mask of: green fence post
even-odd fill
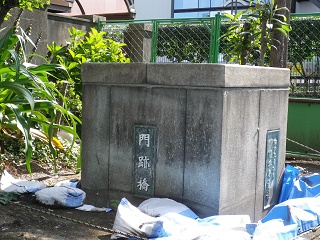
[[[151,62],[155,63],[156,61],[157,50],[158,36],[158,21],[154,20],[151,22],[153,23],[152,34],[152,38],[151,55]]]
[[[212,18],[211,21],[210,36],[209,54],[209,58],[208,62],[211,63],[213,63],[214,46],[214,37],[215,31],[214,33],[215,22],[215,18]]]
[[[209,58],[209,63],[218,63],[219,49],[220,30],[221,24],[221,17],[220,13],[217,13],[213,19],[212,17],[211,24],[210,45]]]
[[[102,28],[101,26],[102,24],[100,20],[98,18],[97,27],[98,32],[100,32]]]

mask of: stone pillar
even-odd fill
[[[124,32],[124,41],[127,45],[124,49],[127,54],[128,55],[126,56],[130,58],[132,62],[150,62],[151,57],[152,39],[152,24],[139,24],[135,23],[133,24],[129,24],[129,25],[128,29]]]
[[[184,203],[202,217],[220,214],[249,214],[253,221],[261,219],[268,209],[276,204],[281,185],[281,179],[284,168],[289,78],[289,70],[285,69],[217,64],[152,64],[138,63],[118,64],[114,63],[106,64],[83,64],[83,147],[82,185],[87,192],[89,203],[103,202],[107,204],[108,199],[120,199],[125,196],[131,201],[138,203],[151,196],[171,198]],[[146,138],[150,140],[150,145],[155,144],[155,152],[136,156],[136,148],[140,147],[140,143],[147,144]],[[143,134],[138,136],[134,129],[142,125]],[[139,167],[149,169],[144,173],[136,171]],[[96,193],[105,197],[98,199]],[[154,153],[156,158],[148,158]],[[145,166],[141,163],[146,159]]]

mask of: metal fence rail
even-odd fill
[[[133,62],[162,62],[175,63],[180,62],[203,63],[219,63],[218,54],[220,31],[220,15],[216,15],[216,17],[212,18],[180,19],[143,20],[139,21],[107,21],[98,23],[98,30],[106,32],[106,36],[114,40],[124,42],[128,46],[123,50]]]
[[[107,37],[128,44],[123,50],[132,62],[162,62],[175,63],[179,62],[202,63],[237,63],[229,61],[227,45],[225,43],[224,35],[231,23],[226,21],[218,14],[213,18],[171,19],[127,21],[107,21],[98,23],[98,30],[107,32]],[[320,98],[320,14],[291,14],[291,21],[292,30],[290,34],[288,48],[288,66],[291,70],[291,82],[290,97],[305,97]]]

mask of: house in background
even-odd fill
[[[249,7],[249,0],[133,0],[133,3],[136,9],[137,13],[136,19],[148,19],[171,18],[192,18],[209,17],[213,16],[218,12],[223,12],[236,13],[245,9]],[[291,13],[311,13],[320,12],[320,0],[292,0],[292,4]]]
[[[135,9],[133,8],[133,4],[132,0],[97,0],[91,1],[93,0],[50,0],[50,4],[48,7],[48,12],[57,13],[61,15],[73,17],[86,17],[95,15],[104,17],[107,19],[120,20],[131,19],[135,17]]]
[[[249,0],[95,0],[93,4],[93,0],[50,0],[51,4],[47,7],[49,12],[58,13],[67,16],[88,17],[93,15],[105,17],[106,19],[113,20],[117,20],[134,19],[138,20],[145,19],[157,19],[180,18],[189,18],[210,17],[214,16],[217,12],[223,12],[236,13],[249,7]],[[291,6],[291,13],[311,13],[320,12],[320,0],[292,0]]]
[[[137,12],[136,19],[165,19],[172,18],[173,16],[173,6],[174,1],[172,0],[133,0],[133,3]]]
[[[291,12],[294,13],[313,13],[320,12],[320,0],[292,0],[292,7]]]

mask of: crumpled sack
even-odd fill
[[[149,216],[141,211],[137,208],[132,205],[126,198],[122,198],[118,207],[113,227],[113,230],[121,232],[138,236],[142,236],[148,238],[154,238],[159,237],[163,235],[163,230],[162,221],[156,219],[156,218]],[[125,237],[124,235],[118,234],[113,234],[110,239],[116,239],[121,237]]]
[[[176,213],[168,213],[159,218],[163,221],[163,227],[165,231],[165,237],[160,237],[156,239],[163,240],[191,240],[195,239],[208,240],[224,240],[228,239],[237,240],[251,240],[251,235],[248,230],[247,226],[252,224],[249,215],[223,215],[211,216],[206,218],[200,219],[192,219],[181,215]]]
[[[158,217],[170,212],[174,212],[190,218],[196,219],[198,217],[193,211],[183,204],[180,203],[168,198],[151,198],[142,202],[138,207],[139,210],[148,215],[154,217]]]
[[[79,181],[77,180],[71,181],[73,180],[64,180],[62,181],[61,181],[55,184],[54,187],[58,187],[65,186],[75,188],[79,187],[78,186]]]
[[[187,217],[175,212],[168,212],[159,217],[152,217],[147,215],[131,204],[127,199],[123,198],[119,204],[113,228],[113,230],[129,234],[133,234],[138,237],[144,237],[149,239],[182,240],[194,239],[221,240],[229,239],[238,240],[251,240],[251,235],[247,230],[247,225],[251,225],[250,217],[247,215],[237,215],[231,216],[226,215],[214,216],[202,219],[195,219]],[[111,239],[115,239],[124,236],[120,234],[113,234]]]
[[[45,188],[46,186],[42,183],[38,181],[32,181],[19,179],[15,179],[10,173],[5,170],[4,171],[0,180],[0,190],[4,192],[11,192],[23,194],[24,193],[33,193],[40,190]]]
[[[64,186],[60,186],[62,187],[53,187],[47,188],[40,190],[35,193],[36,198],[40,203],[51,206],[58,206],[69,207],[74,208],[82,206],[86,196],[86,193],[82,190],[81,189]]]
[[[261,223],[256,226],[253,236],[253,240],[283,240],[294,239],[297,235],[297,224],[293,224],[285,225],[283,220],[281,219],[273,219],[269,221],[262,224]]]

